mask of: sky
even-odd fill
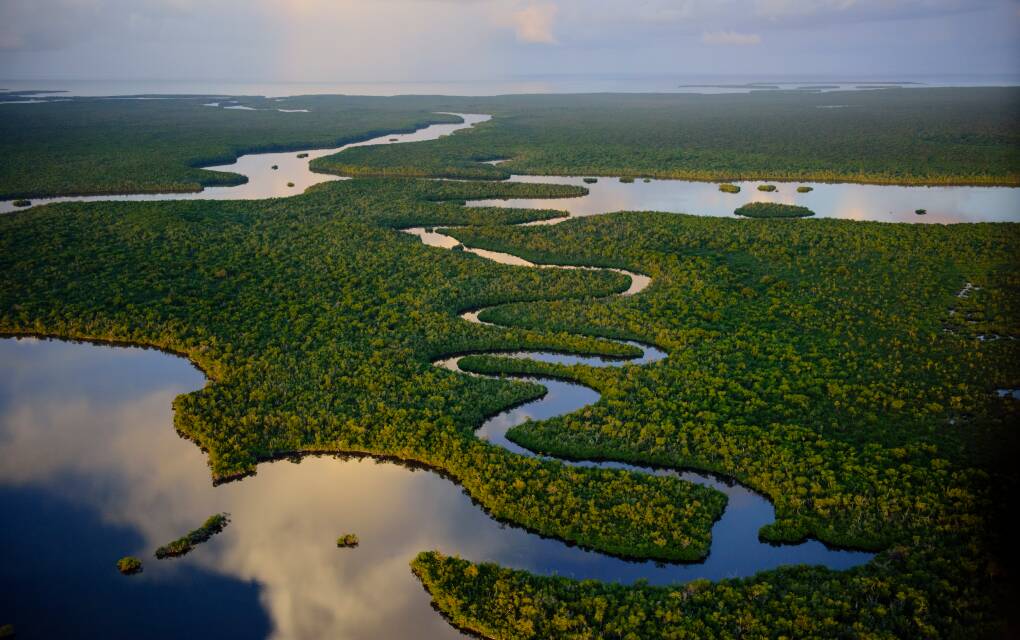
[[[280,82],[472,81],[565,74],[667,74],[673,76],[812,76],[850,81],[877,77],[960,74],[1017,75],[1020,69],[1020,0],[0,0],[0,79],[144,79],[151,80],[222,79]]]

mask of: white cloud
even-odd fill
[[[366,81],[473,80],[511,75],[591,72],[677,72],[675,60],[688,59],[708,44],[737,57],[760,42],[761,63],[793,73],[853,70],[914,71],[930,73],[964,72],[978,68],[994,73],[1015,73],[1020,30],[1015,0],[214,0],[0,0],[0,78],[169,78],[349,82]],[[719,56],[685,72],[728,73],[744,71],[748,61]],[[895,70],[881,60],[896,60]]]
[[[733,31],[704,32],[701,39],[703,43],[713,45],[746,46],[757,45],[761,43],[761,36],[757,34],[747,33],[740,33]]]
[[[553,28],[558,8],[556,4],[532,4],[511,14],[511,20],[518,40],[523,42],[553,44],[557,43]]]

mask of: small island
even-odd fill
[[[620,177],[618,182],[625,183],[634,183],[635,179],[632,177]]]
[[[914,211],[916,215],[926,215],[927,211],[926,209],[918,209]]]
[[[301,158],[307,158],[309,155],[309,153],[305,152],[301,153],[298,153],[296,157],[300,159]]]
[[[349,534],[344,534],[338,537],[336,543],[338,548],[353,548],[359,546],[359,537],[355,534],[347,533]]]
[[[773,192],[777,191],[777,187],[774,185],[768,184],[758,185],[757,190],[765,192]]]
[[[273,170],[278,170],[278,165],[275,164],[271,166],[272,171]]]
[[[718,186],[719,191],[733,194],[738,193],[742,190],[740,186],[728,183],[725,183]]]
[[[206,542],[213,536],[221,532],[229,522],[229,513],[220,513],[209,517],[201,527],[190,532],[186,535],[165,545],[158,548],[154,554],[157,559],[183,556],[192,550],[196,545]]]
[[[813,191],[813,187],[807,186],[798,186],[796,190],[799,193],[807,193]]]
[[[120,573],[124,575],[133,575],[141,572],[143,568],[142,563],[137,557],[131,556],[126,556],[117,561],[117,567]]]
[[[587,177],[583,178],[583,183],[592,184],[597,183],[598,179],[594,177]]]
[[[31,205],[31,201],[27,199],[17,199],[12,202],[13,206],[18,207],[27,207]]]
[[[295,185],[295,183],[291,182],[287,182],[287,187],[294,187]]]
[[[799,218],[813,216],[814,212],[806,207],[779,203],[763,202],[752,202],[735,209],[734,214],[741,216],[755,218]]]

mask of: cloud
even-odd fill
[[[754,49],[760,69],[781,68],[788,73],[964,73],[978,69],[991,73],[1016,73],[1020,34],[1016,0],[214,0],[0,0],[0,79],[77,78],[218,79],[323,82],[454,80],[473,80],[534,74],[609,73],[740,73],[750,70],[741,54]],[[687,60],[712,45],[720,55],[695,67],[677,67],[676,60]]]
[[[558,9],[556,4],[533,4],[511,14],[511,19],[518,41],[534,43],[557,44],[557,40],[553,32],[553,27]]]
[[[761,36],[757,34],[747,33],[740,33],[732,31],[703,32],[701,39],[703,43],[711,45],[742,46],[749,46],[761,44]]]

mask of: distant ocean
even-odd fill
[[[350,82],[339,81],[307,82],[266,82],[223,80],[62,80],[56,79],[0,80],[0,91],[61,90],[72,96],[98,96],[176,94],[221,95],[257,95],[273,97],[309,94],[388,95],[451,95],[472,96],[539,93],[657,92],[723,93],[783,89],[830,90],[835,87],[846,89],[884,85],[900,85],[905,87],[942,86],[1020,86],[1020,75],[1000,76],[971,75],[913,76],[875,76],[847,74],[830,76],[748,75],[591,75],[530,76],[512,77],[500,80],[454,81]]]

